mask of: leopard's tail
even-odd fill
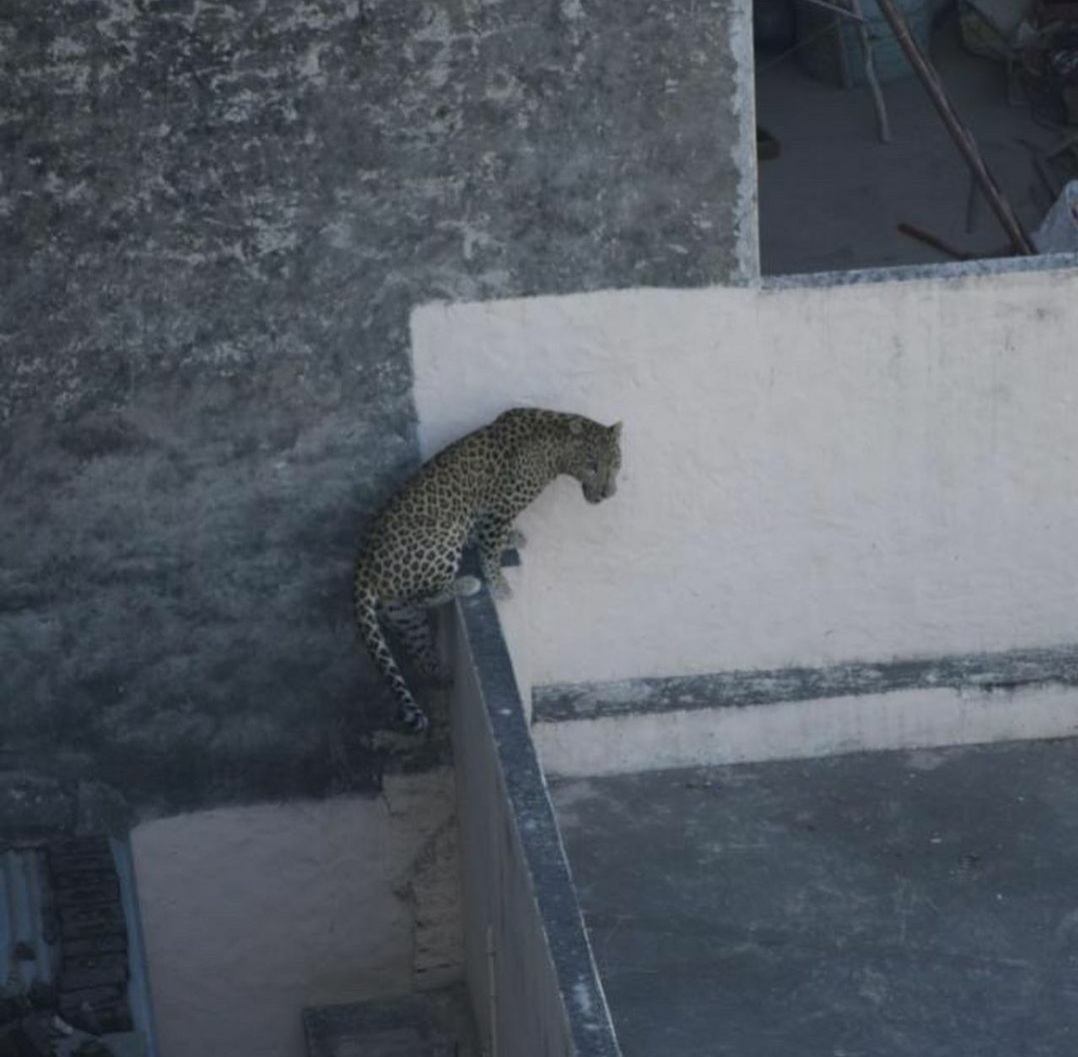
[[[417,732],[425,731],[429,725],[428,717],[416,702],[390,649],[378,617],[378,599],[373,592],[362,590],[357,583],[355,595],[355,614],[361,638],[377,667],[388,684],[397,704],[399,718],[405,726]]]

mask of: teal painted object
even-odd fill
[[[816,79],[843,87],[848,75],[850,87],[864,85],[866,80],[857,24],[838,15],[840,27],[834,25],[836,16],[833,12],[807,0],[796,0],[798,55],[803,69]],[[913,70],[874,0],[861,0],[861,7],[872,44],[877,75],[881,84],[903,79],[913,75]],[[931,27],[931,6],[929,0],[897,0],[897,5],[907,20],[913,37],[927,54]]]

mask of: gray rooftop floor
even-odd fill
[[[552,792],[624,1057],[817,1057],[1045,1057],[1078,1052],[1078,740],[872,754],[813,760],[742,765],[554,782]]]

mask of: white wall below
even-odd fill
[[[461,961],[456,830],[452,773],[445,772],[387,779],[383,796],[215,810],[160,820],[136,827],[131,838],[161,1057],[304,1057],[301,1008],[411,992],[418,986],[436,986],[460,977]]]
[[[559,481],[522,517],[531,619],[530,672],[536,684],[1051,645],[1078,639],[1078,473],[1078,272],[1033,271],[830,286],[624,292],[420,308],[412,316],[416,400],[423,448],[427,454],[513,405],[547,406],[625,422],[623,472],[618,496],[597,508],[585,505],[574,482]]]

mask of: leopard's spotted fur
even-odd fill
[[[475,577],[458,577],[462,554],[470,540],[477,544],[482,575],[498,597],[509,594],[499,563],[505,546],[524,542],[512,528],[512,521],[559,474],[571,475],[581,483],[585,499],[594,504],[614,494],[616,475],[620,465],[620,422],[609,428],[582,416],[545,410],[521,408],[504,412],[494,422],[462,438],[426,463],[390,500],[374,518],[355,569],[355,610],[362,639],[393,693],[402,723],[415,730],[425,730],[429,720],[415,701],[386,641],[380,617],[394,627],[428,672],[438,667],[424,610],[480,589]]]

